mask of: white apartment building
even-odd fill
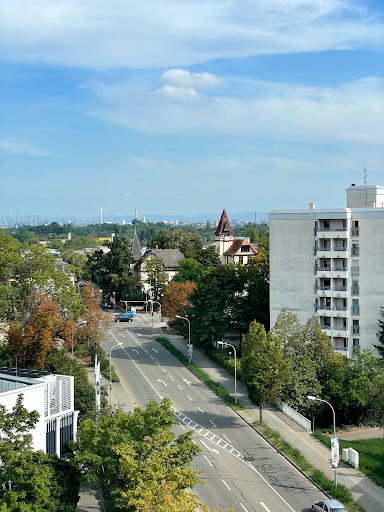
[[[347,187],[347,207],[342,209],[316,210],[312,203],[307,210],[272,211],[269,216],[270,222],[270,304],[271,326],[273,326],[280,311],[284,308],[298,316],[300,323],[304,323],[314,314],[319,320],[322,329],[330,336],[335,349],[351,358],[353,347],[373,350],[375,354],[376,335],[381,307],[384,307],[384,187],[363,185]]]
[[[31,432],[33,449],[41,450],[49,454],[56,454],[62,458],[68,450],[69,441],[73,440],[76,436],[78,411],[74,410],[74,376],[56,375],[36,370],[24,370],[2,367],[0,371],[0,405],[4,406],[9,413],[16,403],[18,396],[23,393],[23,405],[29,411],[37,410],[40,415],[39,420]],[[29,375],[34,375],[33,379]]]

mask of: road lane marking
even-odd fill
[[[135,349],[133,347],[132,351],[138,354],[139,352]]]
[[[227,483],[222,479],[222,481],[229,490],[231,490],[231,489]]]
[[[188,379],[183,378],[183,381],[187,383],[187,385],[191,386],[189,385],[191,385],[191,381],[186,380]]]
[[[217,428],[217,427],[214,422],[210,419],[209,420],[214,427]]]
[[[174,383],[174,379],[170,376],[169,377]]]
[[[160,351],[154,348],[152,348],[152,349],[156,354]]]
[[[156,360],[156,364],[159,366],[160,366],[158,362]]]
[[[138,365],[132,358],[128,352],[126,351],[124,347],[122,347],[122,348],[126,354],[131,360],[136,367],[140,372],[155,392],[160,399],[161,400],[163,400],[164,397],[159,393],[155,387],[141,369]],[[116,342],[118,342],[118,340],[114,334],[112,333],[111,333]]]
[[[248,512],[248,511],[242,503],[240,501],[240,504],[245,511]]]
[[[215,453],[219,454],[219,451],[215,449],[210,447],[205,443],[203,442],[205,441],[200,440],[201,444],[207,449],[210,451],[214,452]]]
[[[162,370],[164,373],[168,373],[167,372],[163,367]]]
[[[151,354],[150,357],[153,361],[154,359],[154,358]]]
[[[204,412],[198,405],[197,407],[203,414]]]
[[[276,495],[280,497],[280,498],[288,507],[292,512],[296,512],[294,510],[287,502],[272,486],[262,475],[249,461],[245,461],[243,462],[253,469],[260,477],[273,491]]]
[[[270,511],[267,507],[263,502],[260,502],[261,506],[268,512],[270,512]]]
[[[148,351],[143,347],[140,347],[145,351],[148,355]]]
[[[123,337],[124,337],[126,336],[122,333],[119,334]]]
[[[167,387],[167,385],[163,380],[157,379],[157,381],[163,384]]]
[[[229,443],[231,443],[230,439],[224,434],[222,434],[224,438],[225,437]]]
[[[209,459],[208,459],[206,455],[204,455],[205,460],[206,459],[210,466],[214,466],[213,465]]]
[[[187,394],[186,396],[192,401],[193,401],[191,397]]]
[[[183,389],[179,384],[178,386],[182,391]]]
[[[184,431],[185,429],[184,425],[183,425],[180,423],[178,423],[182,428]]]

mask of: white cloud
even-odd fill
[[[364,7],[364,0],[311,0],[305,4],[300,0],[196,0],[192,1],[176,0],[94,0],[36,0],[29,2],[22,0],[2,0],[0,26],[1,40],[1,55],[3,59],[95,68],[131,67],[139,68],[156,67],[179,67],[221,58],[245,57],[250,55],[318,51],[334,49],[367,48],[383,49],[383,23]]]
[[[0,150],[12,153],[21,154],[38,157],[44,157],[51,156],[50,152],[38,148],[34,145],[28,142],[24,141],[20,141],[8,139],[0,139]]]
[[[204,72],[200,73],[194,72],[189,72],[188,70],[180,69],[170,69],[162,74],[161,79],[167,84],[178,87],[194,88],[198,89],[202,89],[220,86],[225,84],[225,80],[210,73]]]
[[[159,90],[158,88],[157,93],[163,96],[176,100],[195,100],[199,98],[200,94],[196,90],[192,88],[180,87],[176,87],[168,85],[164,85]]]
[[[252,93],[243,98],[198,94],[189,89],[166,86],[161,88],[162,94],[148,87],[144,88],[128,83],[118,84],[113,86],[100,84],[92,86],[96,101],[93,113],[114,123],[145,133],[159,135],[212,135],[253,136],[270,140],[307,141],[323,144],[346,142],[356,142],[372,144],[383,143],[384,125],[384,79],[372,77],[344,84],[338,88],[310,87],[292,84],[261,82],[254,82]],[[231,93],[235,86],[231,83]]]

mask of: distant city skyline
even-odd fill
[[[59,216],[98,217],[101,204],[106,215],[124,215],[138,208],[144,215],[194,215],[200,212],[243,211],[306,208],[311,201],[321,208],[344,207],[343,190],[352,183],[362,184],[365,164],[370,184],[384,185],[384,79],[383,74],[384,6],[381,0],[287,0],[176,2],[169,0],[126,0],[41,1],[3,0],[0,22],[1,46],[0,215],[6,217],[11,208],[20,215]]]

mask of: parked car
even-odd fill
[[[312,512],[347,512],[346,508],[338,501],[336,500],[322,500],[324,501],[320,501],[312,503]]]
[[[126,312],[118,314],[115,317],[115,322],[119,321],[120,322],[129,321],[133,321],[133,317],[136,316],[136,313],[132,311],[126,311]]]
[[[113,307],[113,305],[111,303],[105,302],[103,305],[104,308],[107,309],[112,309]]]

